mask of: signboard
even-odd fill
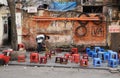
[[[22,41],[22,36],[21,38],[22,32],[22,18],[20,17],[22,17],[21,13],[16,13],[16,23],[17,29],[17,33],[18,37],[17,35],[18,41],[18,43],[21,43]]]
[[[16,24],[17,28],[20,28],[21,26],[22,18],[20,17],[22,17],[21,13],[16,13]]]
[[[28,13],[37,13],[37,7],[28,7]]]
[[[109,33],[120,33],[120,26],[109,26]]]

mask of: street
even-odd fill
[[[88,69],[84,69],[68,68],[61,68],[45,67],[33,67],[17,66],[0,66],[0,78],[119,78],[120,76],[120,72],[116,73],[110,73],[109,71],[105,70]]]

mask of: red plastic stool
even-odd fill
[[[71,54],[78,54],[78,48],[72,48],[71,50]]]
[[[71,55],[70,53],[66,53],[65,55],[64,53],[64,57],[67,59],[69,59]]]
[[[61,57],[60,62],[60,64],[67,64],[68,63],[68,59],[63,57]]]
[[[34,53],[30,53],[30,62],[33,63],[38,63],[39,61],[39,54],[37,53],[32,52]]]
[[[62,57],[56,57],[55,62],[56,63],[61,63],[61,61]]]
[[[89,54],[83,54],[83,57],[81,58],[89,60],[88,55]]]
[[[18,55],[18,62],[25,62],[25,55]]]
[[[46,53],[45,55],[47,59],[51,59],[51,54],[50,53]]]
[[[25,45],[23,43],[19,43],[21,44],[18,44],[18,50],[22,49],[21,48],[25,49]]]
[[[81,59],[80,64],[80,66],[88,66],[88,60],[86,59]]]
[[[47,62],[47,57],[43,56],[41,57],[40,58],[40,64],[43,64],[41,63],[46,64]]]
[[[79,63],[80,61],[80,55],[78,54],[72,54],[72,61],[71,62]]]

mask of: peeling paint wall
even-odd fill
[[[80,24],[76,21],[34,21],[33,18],[34,15],[30,14],[25,14],[25,16],[23,20],[22,31],[22,42],[25,43],[27,48],[32,48],[32,47],[36,48],[36,44],[37,45],[35,40],[36,36],[36,35],[41,34],[45,34],[50,36],[50,42],[52,45],[53,46],[69,45],[75,43],[73,44],[80,45],[85,45],[83,44],[87,45],[89,44],[100,45],[105,45],[106,43],[106,24],[105,22],[100,24],[101,25],[95,25],[91,22],[89,22],[86,26],[87,30],[87,34],[83,37],[79,37],[75,35],[75,31],[78,26],[80,26]],[[79,13],[78,14],[70,13],[71,14],[67,13],[62,13],[64,14],[50,12],[46,11],[43,12],[43,10],[37,15],[42,16],[51,16],[58,17],[56,16],[63,17],[78,17]],[[93,33],[96,32],[97,32],[97,34]],[[100,34],[99,32],[100,30]]]

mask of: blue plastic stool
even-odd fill
[[[112,59],[118,60],[118,56],[117,52],[109,52],[109,60]]]
[[[94,57],[93,62],[94,67],[101,66],[102,64],[102,62],[100,58],[95,58]]]
[[[104,52],[104,62],[109,60],[109,53],[108,52]]]
[[[100,58],[103,62],[104,58],[104,52],[99,51],[98,54],[98,58]]]
[[[92,58],[97,58],[98,56],[98,54],[96,52],[92,52]]]
[[[101,48],[99,47],[94,47],[94,51],[97,52],[101,51]]]
[[[108,66],[114,68],[118,66],[118,60],[112,59],[111,58],[108,62]]]
[[[86,52],[89,56],[89,53],[91,50],[88,46],[86,49]]]
[[[103,52],[106,50],[103,48],[102,47],[100,51]]]
[[[95,52],[91,50],[89,53],[89,57],[92,57],[93,53],[95,53]]]
[[[114,52],[111,50],[106,50],[109,52]]]

